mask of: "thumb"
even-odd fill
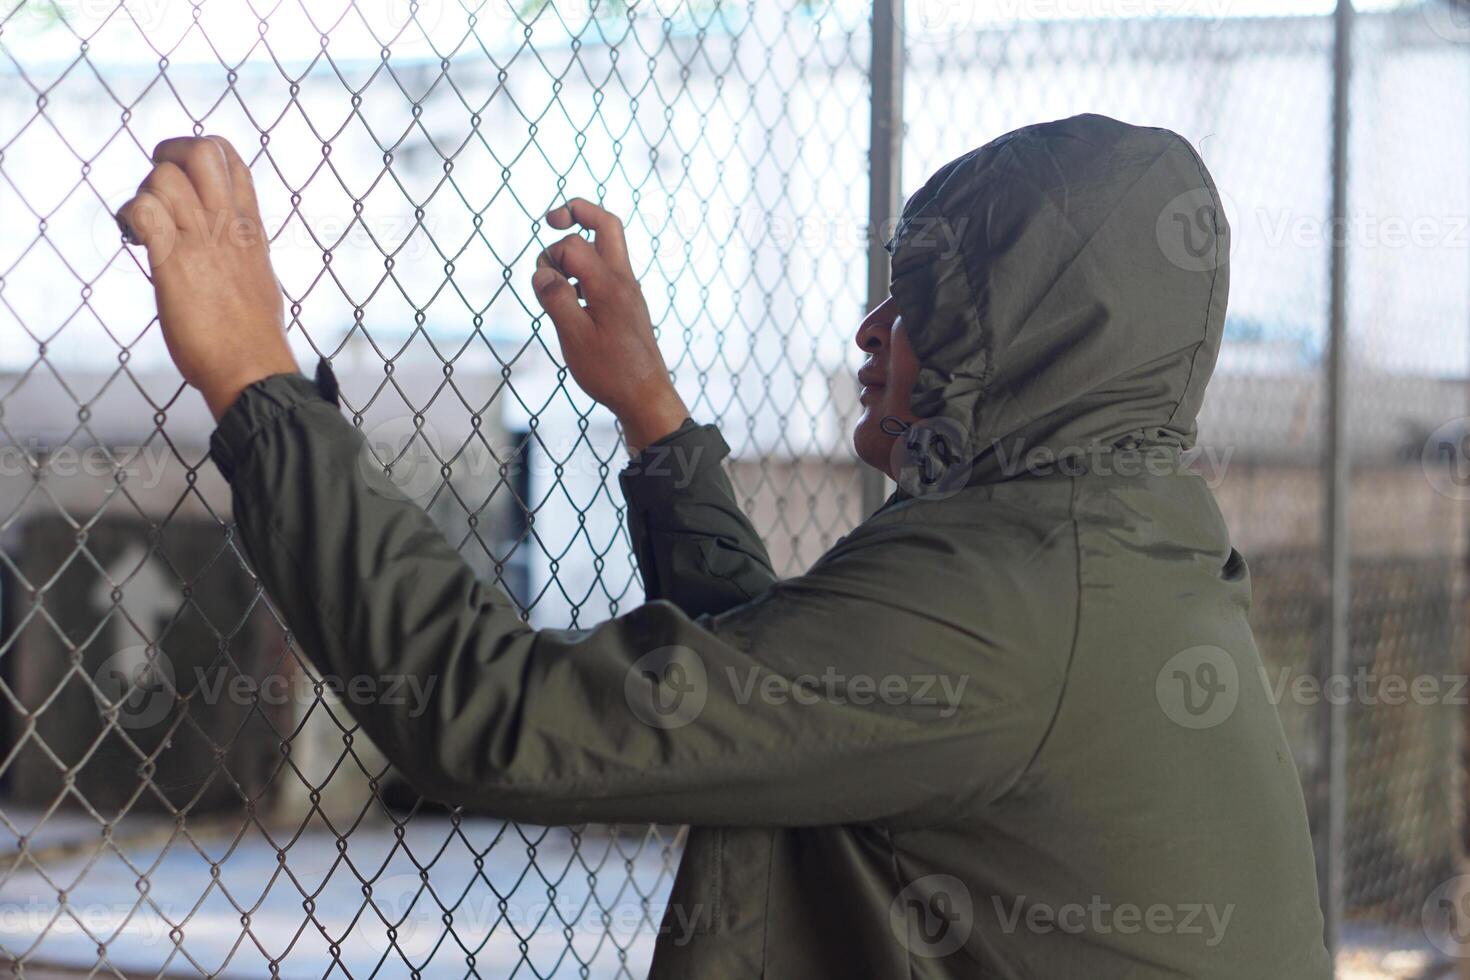
[[[564,343],[568,333],[579,334],[593,329],[593,320],[578,300],[576,288],[558,270],[542,260],[532,278],[533,289],[541,306],[551,318]]]

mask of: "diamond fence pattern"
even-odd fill
[[[425,804],[354,727],[347,709],[360,693],[313,674],[245,567],[231,536],[228,491],[207,459],[208,417],[168,364],[139,252],[122,246],[110,213],[131,194],[158,139],[189,132],[228,135],[251,164],[300,362],[332,361],[347,414],[369,435],[365,458],[424,506],[482,576],[498,582],[537,626],[589,626],[642,601],[614,478],[625,457],[613,420],[572,385],[528,287],[536,252],[558,236],[539,217],[568,195],[593,197],[626,218],[630,245],[675,381],[697,418],[721,422],[736,488],[784,574],[798,573],[862,516],[865,484],[845,441],[855,409],[851,336],[867,302],[870,10],[851,2],[398,0],[0,0],[0,724],[0,958],[19,976],[64,968],[99,975],[641,977],[681,845],[678,828],[531,828]],[[1253,569],[1256,627],[1319,832],[1329,803],[1323,698],[1299,687],[1325,672],[1324,450],[1333,33],[1327,4],[1245,11],[1203,4],[915,3],[905,8],[902,188],[967,148],[1028,122],[1090,110],[1179,130],[1201,149],[1234,211],[1231,318],[1197,459]],[[1470,22],[1454,4],[1383,1],[1355,18],[1348,285],[1353,469],[1351,662],[1374,677],[1453,678],[1464,662],[1464,482],[1437,446],[1462,446],[1470,269],[1465,244]],[[1460,956],[1428,909],[1454,880],[1463,829],[1456,704],[1447,694],[1423,704],[1354,697],[1349,708],[1345,958],[1383,943],[1438,959]]]
[[[378,3],[6,5],[1,36],[0,206],[6,217],[0,285],[7,349],[0,418],[7,444],[6,802],[0,955],[19,971],[58,964],[111,975],[641,976],[681,842],[676,828],[543,830],[427,808],[353,727],[349,691],[314,678],[245,570],[229,533],[228,494],[204,455],[208,424],[167,366],[139,254],[122,246],[107,214],[132,193],[155,141],[176,133],[221,132],[240,146],[254,173],[300,361],[332,360],[347,413],[370,435],[364,465],[382,467],[431,513],[480,573],[499,582],[538,625],[587,626],[642,600],[612,477],[626,458],[612,421],[570,385],[528,287],[536,252],[558,236],[539,217],[571,193],[599,199],[628,218],[628,234],[676,380],[696,415],[724,420],[739,487],[787,571],[802,568],[854,522],[861,490],[843,436],[853,404],[846,327],[861,316],[864,245],[867,26],[859,11],[717,4]]]

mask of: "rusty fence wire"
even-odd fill
[[[991,3],[470,0],[0,0],[0,933],[0,962],[23,975],[641,977],[681,846],[678,827],[531,828],[424,803],[353,726],[350,690],[312,675],[231,540],[228,490],[207,459],[208,415],[169,365],[139,253],[122,245],[110,212],[131,194],[160,138],[204,131],[230,136],[253,170],[299,360],[330,358],[371,457],[538,626],[589,626],[642,601],[614,478],[625,457],[613,420],[573,386],[528,287],[535,254],[557,236],[539,216],[571,194],[595,198],[621,214],[674,380],[697,417],[722,424],[733,482],[784,575],[798,573],[860,519],[882,487],[861,473],[847,443],[856,403],[852,335],[870,297],[870,173],[896,166],[905,193],[940,163],[1015,126],[1089,110],[1177,130],[1198,146],[1224,193],[1235,233],[1230,320],[1194,466],[1212,485],[1253,577],[1255,626],[1311,809],[1320,865],[1340,875],[1342,976],[1432,976],[1470,961],[1470,907],[1462,899],[1467,441],[1466,371],[1470,366],[1470,10],[1447,0],[1360,1],[1352,21],[1347,121],[1332,112],[1338,31],[1331,0],[1001,0]],[[1345,249],[1346,442],[1329,442],[1332,247]],[[1328,520],[1333,451],[1351,456],[1347,521]],[[898,54],[903,97],[890,102],[868,68],[887,41]],[[1332,589],[1348,598],[1346,676],[1332,674]],[[1346,221],[1333,222],[1333,139],[1347,140]],[[1160,219],[1160,246],[1190,249],[1190,215]],[[869,132],[880,121],[899,126],[901,156],[885,160]],[[1333,777],[1332,704],[1344,717],[1346,773]],[[1331,576],[1330,542],[1348,543],[1348,579]]]

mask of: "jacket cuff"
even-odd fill
[[[315,401],[325,401],[337,405],[337,384],[328,362],[324,358],[318,365],[315,382],[298,373],[288,373],[273,375],[255,382],[242,391],[220,419],[209,440],[210,456],[227,482],[232,482],[236,470],[248,453],[254,439],[278,419],[303,404]]]
[[[619,475],[619,481],[625,500],[636,510],[646,511],[657,508],[681,491],[697,483],[712,468],[717,468],[731,452],[716,425],[698,424],[687,418],[679,429],[647,446],[631,460]]]

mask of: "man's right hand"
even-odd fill
[[[556,242],[539,255],[532,288],[556,328],[565,361],[576,382],[588,395],[611,410],[619,418],[629,450],[634,453],[677,429],[689,413],[669,378],[668,371],[655,340],[649,312],[629,260],[621,221],[615,215],[579,197],[548,213],[547,222],[556,229],[569,229],[574,223],[595,232],[591,242],[574,232]]]
[[[153,151],[153,167],[134,196],[118,211],[117,219],[132,243],[146,246],[161,328],[169,351],[186,382],[200,390],[217,421],[246,386],[271,375],[299,370],[284,332],[282,295],[270,262],[268,246],[250,173],[237,151],[222,137],[186,137],[166,140]]]

